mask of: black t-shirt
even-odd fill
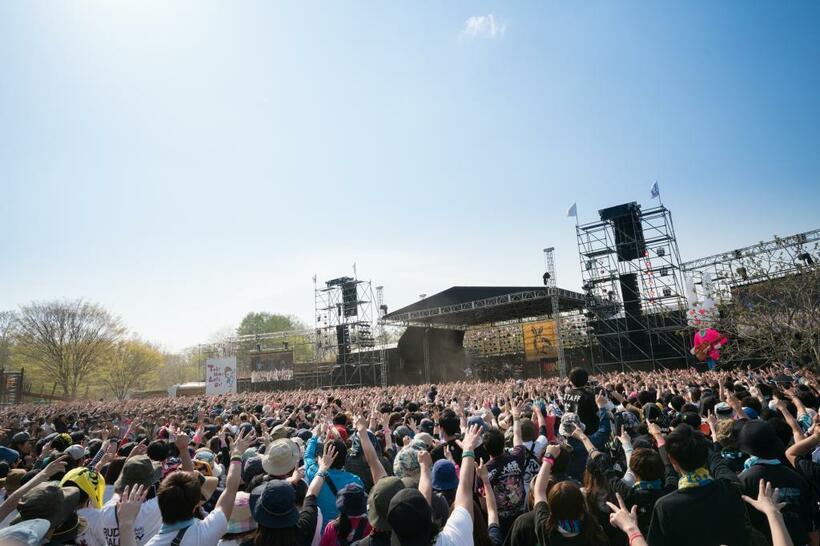
[[[743,485],[745,494],[756,499],[759,492],[759,485],[761,478],[771,483],[773,488],[779,489],[779,496],[776,502],[785,502],[786,504],[781,511],[785,524],[794,544],[798,546],[807,544],[809,540],[809,533],[812,529],[813,513],[815,503],[814,494],[806,480],[795,471],[784,464],[776,465],[757,464],[742,472],[739,477]],[[750,519],[753,526],[766,536],[771,536],[766,516],[754,509],[750,514]]]
[[[537,540],[535,528],[535,511],[529,511],[516,518],[510,531],[507,535],[503,546],[529,546],[537,544]]]
[[[746,515],[746,508],[741,496],[738,484],[725,480],[718,479],[702,487],[681,489],[662,497],[656,501],[646,541],[653,546],[717,546],[721,545],[734,546],[746,546],[747,542],[745,529]]]
[[[585,426],[585,434],[589,436],[598,430],[599,424],[598,408],[595,399],[595,395],[589,390],[585,388],[576,388],[564,395],[564,410],[576,413]]]

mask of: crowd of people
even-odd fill
[[[0,545],[75,544],[93,546],[464,546],[514,546],[817,545],[820,490],[820,377],[808,369],[772,366],[758,370],[709,371],[682,370],[591,375],[578,367],[565,378],[496,382],[457,382],[437,385],[252,393],[202,398],[187,397],[109,402],[79,401],[54,405],[17,405],[0,412]]]

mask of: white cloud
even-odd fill
[[[462,37],[495,38],[504,35],[507,25],[499,20],[492,14],[472,16],[466,20],[465,27],[462,32]]]

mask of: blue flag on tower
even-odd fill
[[[567,217],[577,217],[577,204],[573,202],[573,205],[568,208],[567,211]]]
[[[651,189],[651,198],[659,198],[659,186],[657,181],[655,181],[652,186]]]

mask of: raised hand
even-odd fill
[[[628,433],[628,431],[627,433],[622,425],[620,428],[619,435],[618,437],[622,445],[629,446],[631,446],[631,438]]]
[[[177,434],[174,442],[179,451],[187,450],[190,444],[190,437],[186,434],[180,431]]]
[[[599,408],[603,408],[607,405],[608,401],[608,399],[606,396],[605,392],[602,388],[596,395],[595,400],[596,404]]]
[[[66,471],[66,462],[68,458],[68,455],[62,455],[49,463],[42,471],[49,479],[58,474]]]
[[[133,527],[140,510],[142,504],[146,498],[148,490],[142,485],[126,486],[117,504],[116,513],[118,520],[120,526]]]
[[[467,450],[475,450],[481,443],[481,426],[477,425],[474,425],[469,428],[464,436],[462,443],[462,449]]]
[[[707,422],[712,430],[715,431],[717,430],[718,420],[713,412],[710,410],[707,417]]]
[[[421,451],[417,451],[417,456],[420,466],[427,468],[432,468],[432,460],[431,455],[428,451],[424,450],[419,450]]]
[[[144,440],[138,444],[132,449],[127,458],[131,458],[132,457],[141,455],[145,455],[147,451],[147,440]]]
[[[483,458],[476,467],[476,473],[479,479],[484,483],[489,482],[489,478],[487,466],[484,463]],[[485,493],[486,495],[487,488],[485,488]]]
[[[367,429],[367,419],[361,415],[357,415],[354,422],[354,426],[356,430],[362,433],[366,433]]]
[[[337,453],[336,449],[333,443],[329,442],[325,444],[325,445],[323,454],[318,463],[319,471],[327,471],[331,466],[336,457]]]
[[[776,488],[773,492],[771,483],[761,479],[759,483],[759,491],[757,500],[742,494],[742,499],[757,510],[765,514],[774,514],[779,512],[786,504],[785,502],[775,503],[775,499],[779,492]]]
[[[633,506],[631,511],[627,509],[622,497],[618,492],[616,496],[619,505],[616,505],[607,501],[607,504],[613,513],[609,517],[610,524],[616,527],[625,533],[629,534],[638,530],[637,515],[637,504]]]
[[[244,453],[253,443],[256,439],[255,432],[252,428],[239,434],[234,442],[231,452],[231,457],[241,457]]]

